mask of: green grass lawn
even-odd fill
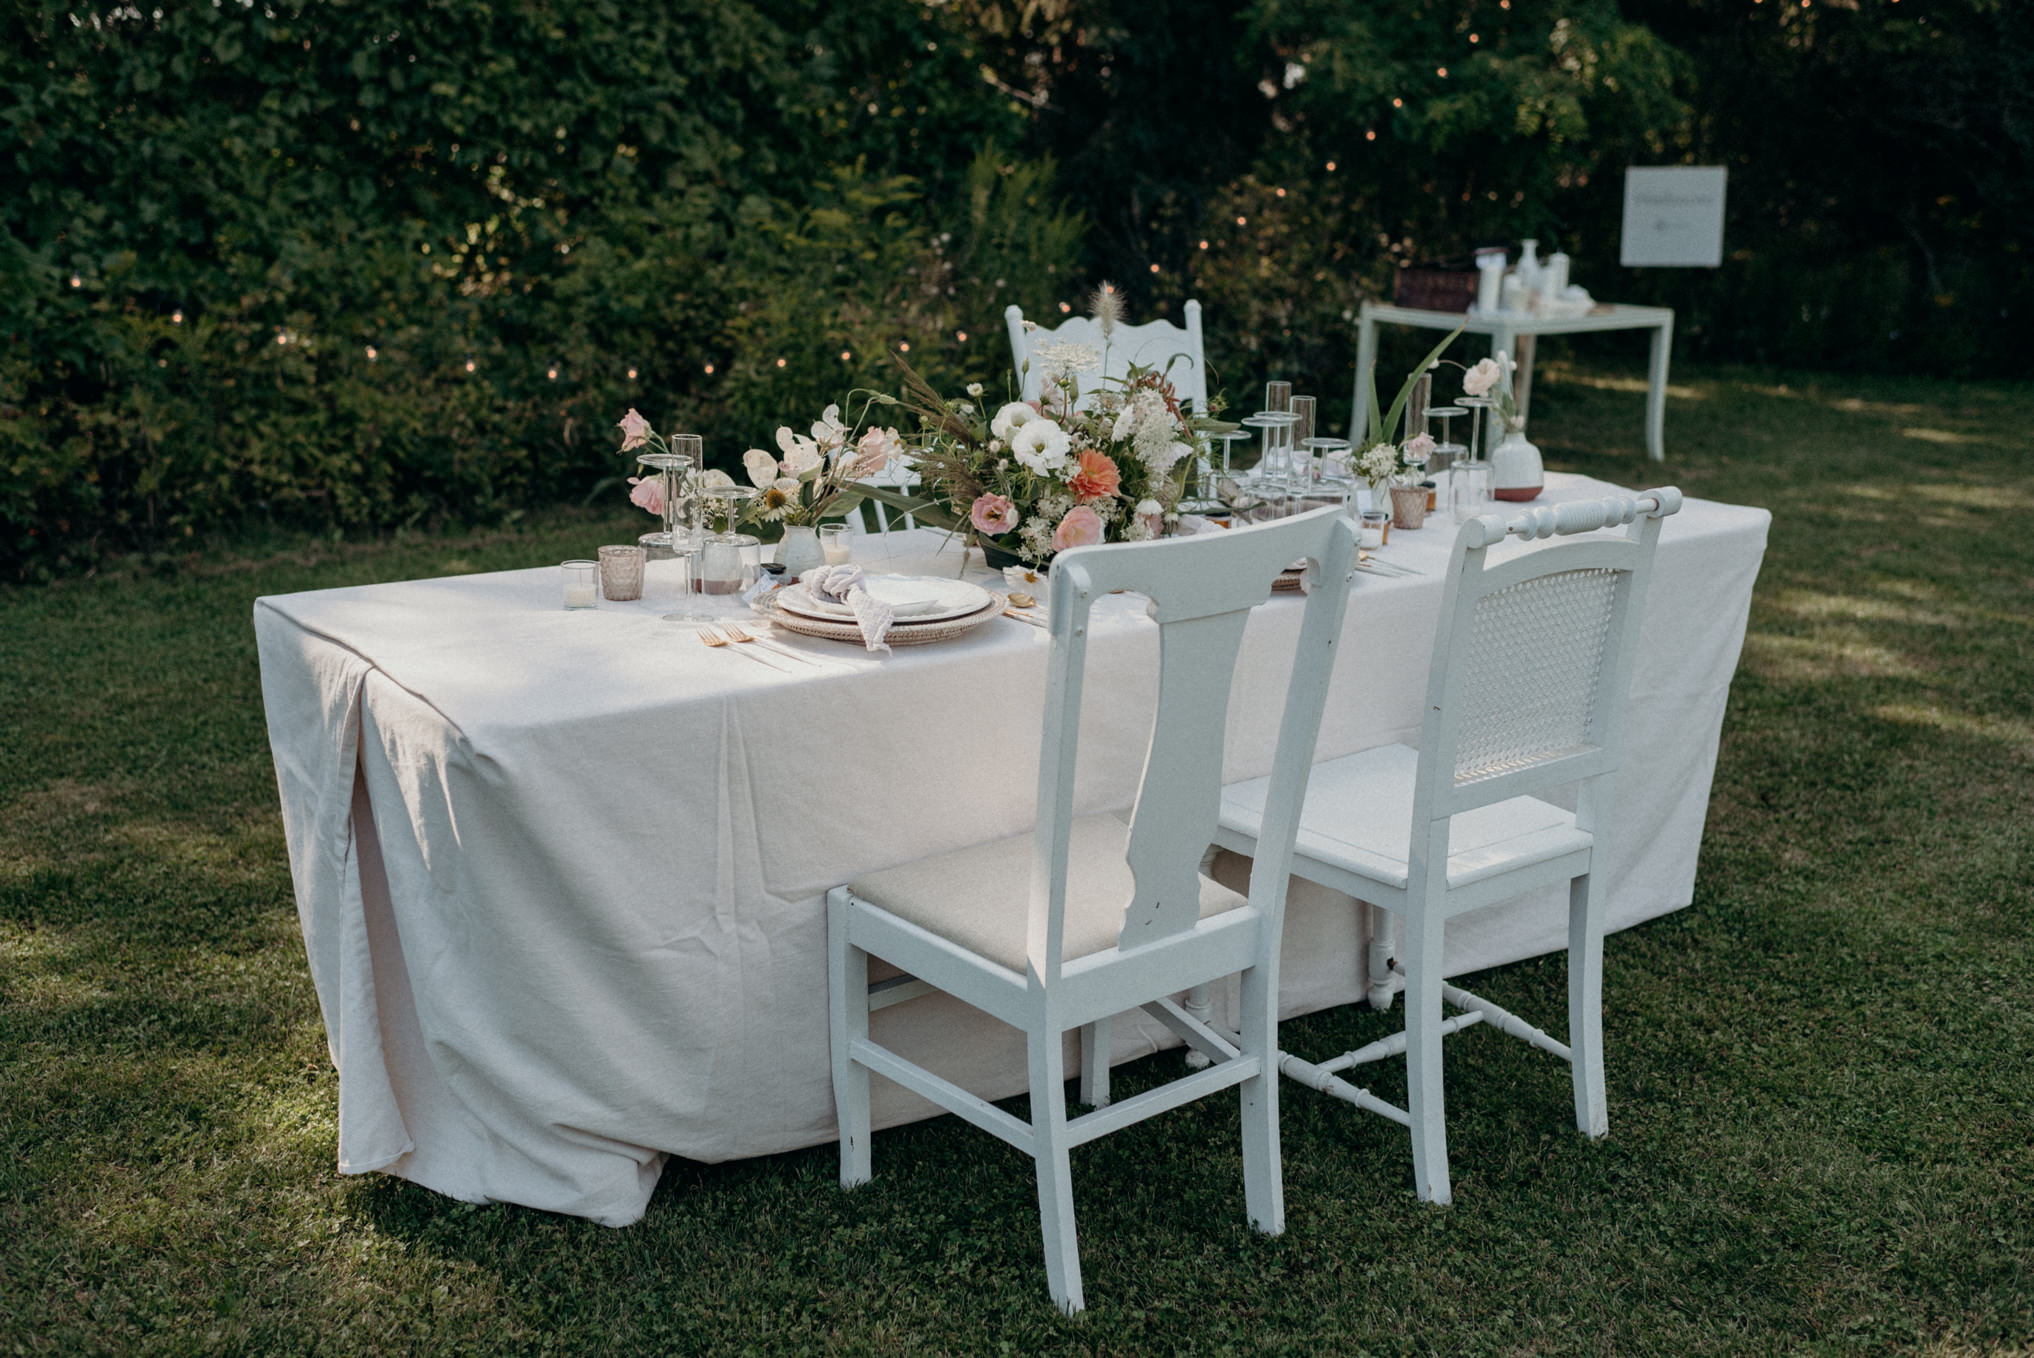
[[[643,527],[638,516],[557,512],[509,530],[361,545],[297,542],[194,556],[176,569],[0,592],[0,1353],[323,1351],[1353,1353],[2034,1353],[2034,449],[2034,390],[1702,369],[1676,377],[1664,475],[1641,461],[1639,369],[1548,358],[1534,392],[1534,431],[1554,467],[1771,508],[1775,524],[1727,720],[1693,908],[1610,939],[1605,974],[1612,1135],[1592,1145],[1574,1134],[1565,1066],[1484,1030],[1450,1040],[1451,1209],[1417,1203],[1402,1130],[1289,1084],[1283,1096],[1288,1233],[1264,1240],[1245,1226],[1234,1098],[1214,1098],[1080,1149],[1074,1157],[1089,1313],[1069,1322],[1046,1300],[1029,1160],[950,1118],[878,1135],[874,1185],[839,1193],[832,1148],[715,1167],[673,1162],[641,1224],[621,1232],[515,1207],[472,1208],[382,1176],[336,1175],[336,1086],[298,932],[261,709],[249,606],[261,594],[554,561]],[[1559,1029],[1565,964],[1553,957],[1483,975],[1475,988]],[[1321,1054],[1383,1034],[1396,1016],[1349,1009],[1288,1024],[1288,1047]],[[1117,1073],[1126,1092],[1152,1080],[1164,1056]]]

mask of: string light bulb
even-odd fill
[[[173,311],[171,318],[173,324],[182,324],[184,319],[183,312],[180,309]]]
[[[900,352],[904,352],[908,353],[910,350],[910,345],[908,341],[899,343]]]
[[[1365,134],[1366,140],[1374,142],[1376,139],[1376,133],[1374,129],[1372,130],[1367,130]]]
[[[1209,240],[1203,239],[1198,242],[1198,248],[1203,251],[1210,249]]]
[[[787,360],[780,356],[775,361],[775,366],[780,369],[787,367]]]
[[[1072,309],[1069,303],[1063,301],[1059,303],[1059,308],[1063,314],[1070,313]]]
[[[1403,99],[1399,97],[1394,97],[1392,101],[1392,106],[1395,108],[1403,108]]]
[[[964,329],[956,332],[958,341],[965,343],[969,337]]]
[[[378,357],[378,351],[375,345],[370,345],[365,346],[365,355],[369,361],[375,361]]]
[[[555,381],[558,377],[558,369],[554,366],[547,369],[547,379]]]
[[[713,375],[715,371],[715,365],[711,363],[704,364],[704,373],[707,375]]]
[[[1156,275],[1160,273],[1161,269],[1159,264],[1154,263],[1149,266],[1151,274]]]
[[[469,373],[475,372],[477,366],[476,361],[470,358],[464,363],[465,370]]]
[[[1328,160],[1325,165],[1326,171],[1332,173],[1336,171],[1337,167],[1337,163],[1333,160]]]
[[[74,288],[81,288],[82,284],[82,280],[80,274],[74,273],[70,278],[70,286]]]
[[[1437,68],[1437,76],[1445,79],[1448,75],[1448,69],[1444,66]]]
[[[1247,217],[1239,215],[1236,219],[1236,224],[1240,227],[1247,225]]]
[[[638,376],[638,369],[634,367],[630,367],[627,371],[627,378],[632,381],[636,380]]]

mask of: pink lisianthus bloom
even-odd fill
[[[1103,523],[1098,513],[1088,505],[1077,505],[1062,518],[1053,535],[1052,545],[1055,552],[1077,547],[1098,544],[1103,540]]]
[[[1066,485],[1077,501],[1086,502],[1109,498],[1116,493],[1120,485],[1120,472],[1113,460],[1100,451],[1090,449],[1079,453],[1077,469]]]
[[[624,437],[621,451],[629,451],[642,446],[647,442],[647,437],[652,431],[649,422],[632,407],[618,425]]]
[[[1431,457],[1437,446],[1435,440],[1428,434],[1422,431],[1404,444],[1404,451],[1407,456],[1415,460]]]
[[[631,502],[652,514],[661,516],[664,510],[664,478],[659,475],[637,478],[629,478]]]
[[[882,470],[901,449],[902,438],[894,428],[881,429],[871,426],[858,441],[855,475],[866,476]]]
[[[998,535],[1014,530],[1019,524],[1019,515],[1012,501],[1007,497],[996,494],[983,494],[974,501],[970,509],[970,520],[977,531],[990,535]]]
[[[1463,389],[1466,394],[1473,396],[1486,395],[1499,379],[1500,367],[1494,359],[1485,358],[1478,361],[1464,376]]]

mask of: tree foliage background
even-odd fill
[[[171,0],[149,10],[22,1],[0,26],[0,571],[28,579],[260,524],[350,531],[489,517],[584,494],[624,473],[611,425],[632,404],[663,428],[700,429],[718,463],[858,387],[895,387],[888,352],[903,350],[938,383],[1007,380],[1002,308],[1051,317],[1105,276],[1128,289],[1134,313],[1171,313],[1189,295],[1206,304],[1215,383],[1240,393],[1276,368],[1335,399],[1347,388],[1354,307],[1390,289],[1393,268],[1531,234],[1576,256],[1576,277],[1602,296],[1679,307],[1682,352],[1793,366],[2028,375],[2019,319],[2034,302],[2025,224],[2034,205],[2034,19],[2014,0],[1428,0],[1356,5],[1318,0],[869,0],[702,0],[666,7],[593,0]],[[1615,265],[1623,167],[1632,164],[1723,163],[1732,169],[1724,269],[1626,272]]]

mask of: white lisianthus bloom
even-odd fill
[[[991,422],[991,432],[998,439],[1009,441],[1019,429],[1028,423],[1041,419],[1041,415],[1026,402],[1012,402],[1001,407]]]
[[[1065,466],[1071,449],[1071,440],[1058,423],[1038,417],[1017,430],[1010,443],[1011,454],[1023,465],[1039,475],[1050,475]]]
[[[984,389],[983,384],[976,382],[967,384],[965,391],[970,397],[978,399],[982,396]]]
[[[766,450],[751,448],[744,453],[743,462],[751,482],[758,487],[768,486],[778,478],[779,472],[777,460]]]

